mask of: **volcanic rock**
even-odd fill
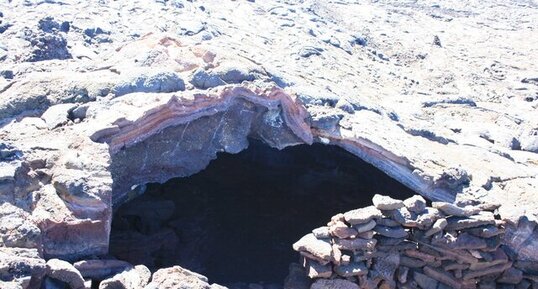
[[[67,283],[71,289],[81,289],[85,288],[85,282],[82,276],[78,270],[74,266],[67,262],[62,260],[56,259],[49,259],[46,264],[46,275],[54,279]]]
[[[341,265],[335,266],[334,271],[340,276],[344,277],[359,276],[366,275],[368,272],[368,270],[364,263],[359,262],[356,262],[345,265]]]
[[[379,226],[379,225],[374,228],[375,232],[383,236],[384,236],[392,238],[403,238],[407,236],[407,233],[404,228],[400,227],[393,227]]]
[[[84,278],[103,279],[107,277],[111,276],[129,269],[133,266],[129,263],[124,261],[116,260],[84,260],[73,263],[73,265],[80,273]]]
[[[160,269],[153,274],[151,281],[144,289],[158,289],[162,288],[177,289],[223,289],[226,288],[217,284],[213,284],[209,285],[208,280],[205,276],[192,272],[179,266],[176,266],[168,268]]]
[[[417,213],[421,213],[426,207],[426,201],[423,197],[419,195],[415,195],[415,196],[409,198],[405,200],[404,199],[404,204],[407,209],[412,212]]]
[[[347,280],[335,279],[330,280],[326,279],[319,279],[314,282],[310,288],[311,289],[359,289],[358,285],[352,282]]]
[[[382,210],[393,210],[401,208],[405,205],[403,201],[394,199],[389,196],[385,196],[377,194],[375,194],[372,200],[373,204],[377,209]]]
[[[522,280],[523,276],[523,272],[515,268],[508,268],[497,280],[497,282],[501,283],[514,284],[519,284]]]
[[[347,222],[353,225],[362,224],[370,222],[372,219],[377,218],[381,218],[383,213],[373,206],[368,207],[354,210],[344,213],[344,217]]]
[[[473,228],[484,225],[495,224],[495,220],[493,214],[487,214],[486,212],[482,212],[482,213],[468,217],[451,217],[447,218],[447,226],[444,228],[447,230],[460,230],[464,229]]]
[[[0,248],[0,280],[5,281],[11,281],[14,283],[22,283],[26,284],[30,279],[39,280],[46,274],[46,263],[44,259],[42,259],[37,249],[15,248]]]
[[[317,228],[313,230],[312,231],[312,232],[316,238],[321,239],[331,238],[330,237],[329,227],[325,226]]]
[[[307,234],[293,245],[293,249],[297,251],[305,251],[320,259],[330,261],[332,257],[332,249],[331,244],[325,241],[317,239],[313,234]]]
[[[303,260],[302,265],[304,269],[305,267],[306,273],[306,275],[310,278],[330,278],[332,274],[332,268],[330,265],[326,264],[327,265],[322,265],[317,262],[313,260],[309,260],[308,258],[302,258]]]
[[[352,227],[359,233],[364,233],[369,231],[373,229],[376,225],[377,224],[375,220],[370,220],[369,222],[365,223],[357,224]]]
[[[443,230],[447,225],[448,224],[446,219],[444,218],[443,218],[435,221],[435,222],[429,230],[425,232],[425,236],[428,237],[437,233]]]
[[[148,284],[150,280],[151,274],[148,268],[142,265],[139,265],[138,268],[130,268],[109,278],[102,281],[99,286],[99,289],[117,289],[115,288],[124,289],[131,289],[144,288]]]
[[[462,208],[452,204],[444,202],[433,202],[432,205],[434,208],[438,209],[447,215],[457,216],[468,217],[476,214],[480,212],[481,210],[480,208],[471,206],[467,206]]]

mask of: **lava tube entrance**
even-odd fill
[[[298,254],[292,250],[292,244],[312,228],[322,226],[334,214],[369,205],[374,194],[378,193],[402,199],[412,196],[413,191],[388,176],[381,171],[339,147],[319,144],[294,146],[281,150],[271,148],[259,141],[250,140],[249,148],[237,154],[221,154],[202,171],[189,177],[172,179],[163,184],[148,184],[144,194],[124,204],[116,210],[113,219],[110,246],[110,253],[116,257],[134,264],[144,264],[152,270],[177,265],[207,276],[210,281],[234,288],[247,288],[247,283],[268,284],[279,289],[288,271],[288,264],[298,261]]]

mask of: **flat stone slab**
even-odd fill
[[[447,218],[447,226],[444,228],[447,230],[459,230],[478,227],[480,226],[487,225],[495,224],[495,219],[492,213],[482,212],[481,214],[475,215],[468,217],[451,217]]]
[[[344,217],[347,222],[353,225],[362,224],[370,222],[372,219],[376,218],[380,218],[383,216],[380,210],[373,206],[369,206],[369,207],[362,208],[349,211],[345,213],[344,212]]]
[[[314,234],[310,233],[301,238],[300,240],[293,244],[293,249],[297,251],[306,251],[314,256],[324,260],[331,260],[332,256],[332,247],[330,243],[322,240],[317,239]]]
[[[374,196],[372,200],[373,204],[377,209],[382,210],[393,210],[398,209],[404,207],[404,202],[400,200],[394,199],[389,196],[387,196],[376,194]]]
[[[327,280],[329,279],[319,279],[314,282],[310,288],[311,289],[359,289],[359,285],[352,282],[347,280],[337,279]]]

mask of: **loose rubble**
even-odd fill
[[[376,195],[373,199],[373,206],[354,210],[334,216],[326,226],[315,229],[293,245],[293,249],[299,252],[301,256],[302,274],[314,279],[310,288],[421,288],[425,289],[446,288],[528,288],[538,286],[538,267],[534,265],[532,269],[525,262],[521,263],[520,256],[513,249],[506,245],[506,240],[514,237],[505,235],[506,223],[497,212],[498,205],[481,204],[463,206],[442,202],[433,202],[431,207],[426,207],[426,202],[421,196],[414,196],[403,201],[396,200],[388,196]]]

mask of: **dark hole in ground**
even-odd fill
[[[258,141],[251,140],[249,149],[235,155],[221,154],[204,170],[190,177],[173,179],[163,184],[150,184],[143,195],[121,206],[114,215],[111,238],[111,254],[135,264],[145,264],[153,270],[164,267],[179,265],[207,276],[211,282],[230,285],[242,282],[281,284],[287,274],[289,263],[298,261],[298,254],[292,250],[291,245],[310,230],[323,225],[336,213],[370,205],[372,197],[376,192],[402,199],[412,196],[412,191],[366,162],[338,147],[318,144],[291,147],[280,151],[269,147]]]

